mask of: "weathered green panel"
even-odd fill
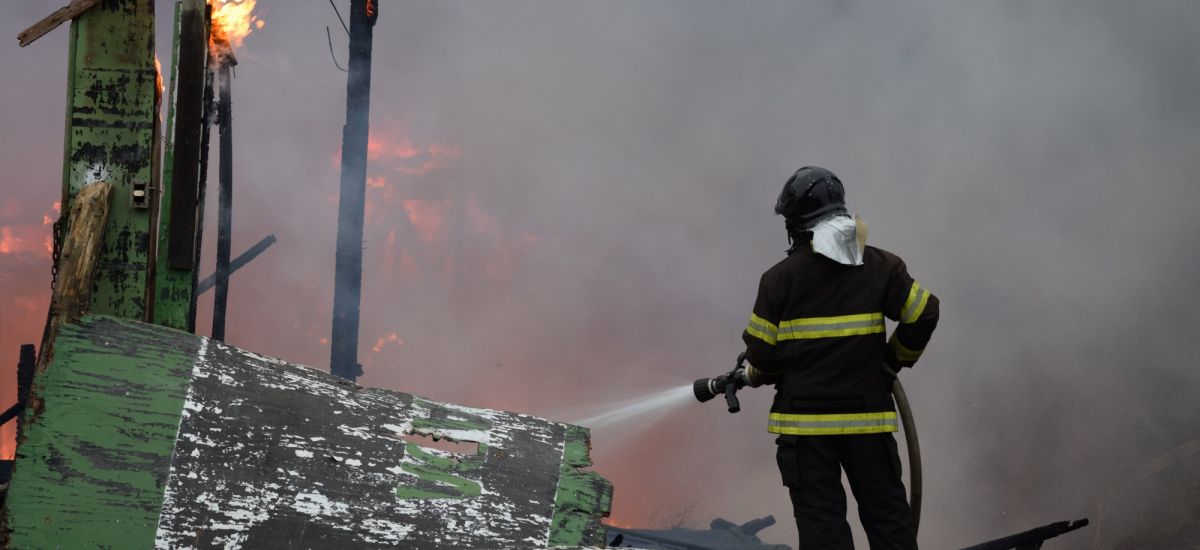
[[[88,318],[79,326],[64,326],[55,342],[55,359],[46,372],[36,379],[33,391],[43,399],[43,411],[26,429],[27,439],[18,449],[13,479],[6,501],[12,548],[146,548],[152,546],[184,400],[198,345],[197,339],[183,333],[152,328],[148,325],[109,318]]]
[[[167,115],[166,144],[163,163],[161,204],[159,213],[158,254],[155,276],[154,324],[182,330],[188,330],[190,309],[193,298],[195,274],[192,269],[171,269],[168,259],[169,232],[174,184],[175,116],[178,79],[181,2],[175,2],[174,25],[170,83],[168,87]]]
[[[605,546],[605,528],[598,519],[608,515],[611,508],[612,484],[597,473],[583,470],[591,465],[589,454],[589,431],[585,428],[569,425],[565,431],[563,454],[549,540],[549,546],[565,546],[580,545]]]
[[[587,430],[525,415],[439,403],[404,393],[362,388],[321,371],[253,354],[184,332],[128,320],[94,316],[64,328],[55,342],[55,357],[34,388],[44,400],[44,410],[28,428],[29,438],[19,449],[5,517],[14,548],[118,548],[363,548],[400,547],[411,549],[542,548],[549,545],[603,544],[601,517],[607,513],[612,486],[594,473],[579,471],[589,464]],[[436,441],[457,441],[448,450]]]
[[[71,27],[71,40],[63,204],[67,205],[82,186],[95,181],[105,181],[114,185],[115,190],[102,254],[98,264],[91,311],[125,318],[144,319],[151,232],[151,208],[131,208],[130,196],[135,183],[151,186],[155,112],[156,74],[154,63],[153,0],[107,0],[74,20]]]

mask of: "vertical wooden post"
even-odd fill
[[[335,282],[331,344],[331,374],[353,381],[362,373],[357,358],[361,296],[363,233],[369,116],[373,29],[378,13],[377,0],[351,0],[349,60],[347,91],[346,123],[343,130],[342,160],[339,202],[339,217],[335,266]]]
[[[213,313],[212,338],[219,341],[224,341],[229,284],[231,249],[232,199],[232,157],[233,153],[232,134],[231,79],[230,61],[222,61],[219,70],[219,84],[218,117],[220,125],[219,187],[218,198],[219,205],[215,281],[215,293]]]

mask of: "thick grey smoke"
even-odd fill
[[[912,274],[941,297],[943,320],[922,363],[903,375],[920,423],[926,480],[922,544],[932,549],[962,546],[1061,519],[1091,517],[1093,526],[1054,543],[1055,548],[1171,547],[1199,538],[1200,371],[1190,348],[1200,331],[1200,260],[1194,256],[1200,161],[1200,7],[1194,1],[857,2],[384,2],[375,34],[371,163],[362,326],[363,383],[419,393],[431,398],[545,414],[583,404],[612,403],[732,367],[760,273],[782,257],[787,245],[781,221],[770,214],[775,195],[793,169],[809,163],[831,168],[846,182],[850,206],[870,224],[873,243],[905,257]],[[330,59],[323,26],[330,25],[339,61],[345,63],[345,36],[327,3],[259,0],[265,26],[246,40],[233,89],[236,154],[234,253],[275,232],[280,243],[232,279],[229,340],[236,345],[318,366],[327,366],[340,139],[346,79]],[[593,438],[596,468],[616,483],[615,521],[636,526],[692,505],[694,525],[722,515],[738,522],[773,513],[780,521],[764,538],[795,544],[786,492],[780,485],[765,420],[769,390],[744,395],[742,413],[730,416],[716,403],[689,407],[632,438]],[[24,50],[3,46],[3,197],[27,207],[3,210],[0,226],[35,225],[59,191],[66,32],[62,29]],[[9,38],[47,11],[41,2],[6,2],[0,32]],[[168,60],[169,3],[159,1],[160,56]],[[0,275],[47,276],[1,254]],[[1,358],[14,357],[18,338],[3,326]],[[42,327],[24,327],[22,341],[34,341]],[[14,302],[6,279],[2,311]]]

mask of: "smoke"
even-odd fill
[[[371,137],[403,139],[371,160],[360,356],[367,372],[361,382],[444,400],[548,415],[580,404],[609,403],[729,370],[738,352],[759,274],[784,255],[787,237],[769,208],[787,176],[801,164],[825,165],[845,181],[850,207],[871,225],[874,244],[903,256],[912,274],[941,298],[943,320],[921,364],[903,374],[921,429],[926,479],[922,543],[929,548],[958,547],[1053,521],[1088,516],[1094,525],[1055,542],[1055,548],[1119,548],[1195,538],[1197,459],[1188,443],[1200,439],[1200,372],[1188,347],[1198,332],[1200,264],[1189,245],[1197,230],[1200,123],[1200,7],[1186,0],[951,3],[928,0],[894,4],[830,1],[814,2],[496,3],[383,5],[375,34]],[[227,335],[232,344],[307,364],[327,366],[340,141],[346,77],[332,65],[322,27],[341,28],[328,6],[261,1],[267,25],[237,51],[234,255],[271,232],[279,244],[232,277]],[[772,460],[774,445],[765,429],[770,390],[745,391],[737,416],[712,403],[678,410],[610,450],[596,437],[596,469],[615,483],[614,520],[636,526],[660,509],[690,505],[701,524],[718,515],[738,522],[773,513],[780,521],[763,539],[795,544],[789,504]],[[27,48],[0,47],[6,73],[26,75],[1,87],[3,195],[24,207],[0,219],[0,226],[35,225],[59,193],[66,35],[62,28]],[[0,303],[0,378],[11,381],[18,344],[40,336],[40,315],[16,316],[11,304],[48,288],[47,264],[0,256],[3,291]],[[10,37],[45,14],[39,2],[1,6],[0,31]],[[158,2],[159,55],[168,60],[169,3]],[[210,266],[214,215],[209,215],[205,265]],[[345,62],[345,37],[334,34],[335,51]]]

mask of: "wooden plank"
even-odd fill
[[[35,373],[44,372],[53,355],[53,344],[60,326],[77,322],[89,308],[92,296],[94,275],[101,255],[113,194],[113,186],[105,182],[97,182],[81,188],[70,206],[68,217],[68,229],[63,241],[59,261],[57,280],[52,292],[50,311]],[[30,402],[35,412],[39,409],[39,402],[36,396],[32,396]]]
[[[21,32],[18,36],[20,46],[24,47],[56,28],[63,23],[76,17],[99,4],[101,0],[74,0],[68,5],[63,7]]]

